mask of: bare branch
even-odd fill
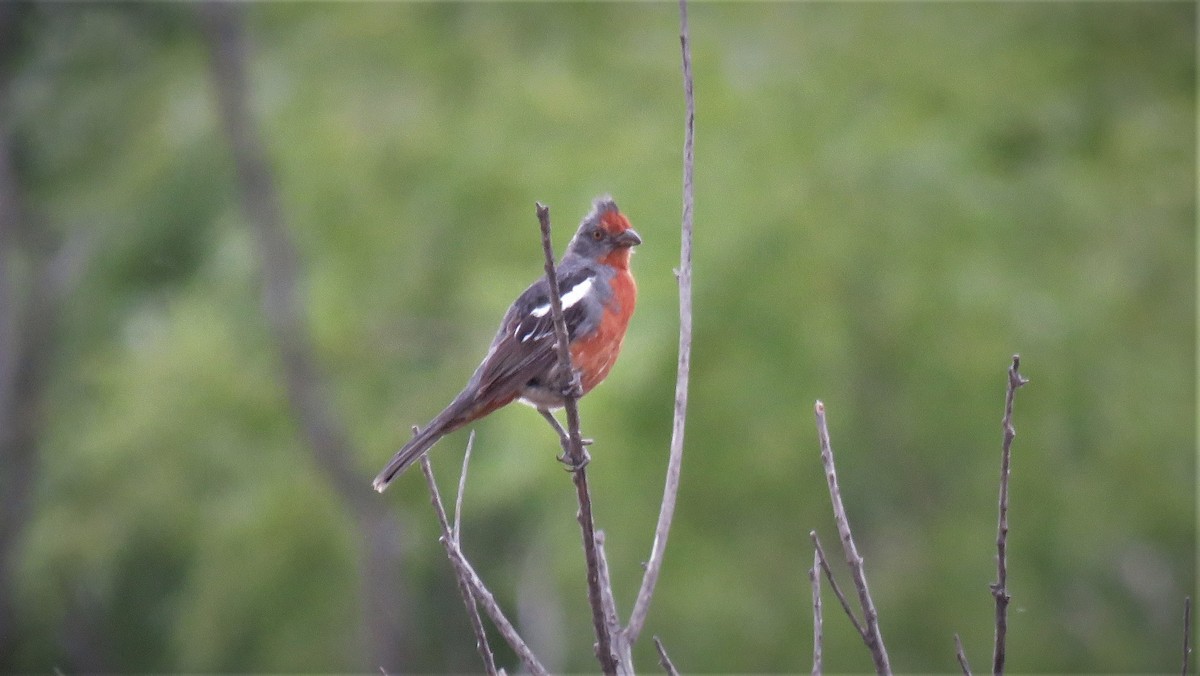
[[[820,543],[815,530],[810,532],[810,539],[814,542],[816,556],[819,564],[844,610],[854,627],[865,642],[867,638],[867,632],[854,614],[845,596],[834,578],[823,548]]]
[[[605,548],[605,532],[599,529],[596,533],[596,540],[599,568],[599,577],[601,596],[605,618],[610,634],[614,639],[614,649],[618,657],[617,666],[618,674],[633,674],[633,667],[631,644],[625,639],[616,608]]]
[[[474,596],[483,607],[501,634],[530,673],[536,676],[545,676],[548,672],[517,632],[515,628],[503,613],[494,597],[465,558],[457,543],[451,542],[447,550],[452,564],[466,579]],[[445,544],[445,538],[441,538]]]
[[[956,657],[964,676],[971,676],[971,671],[963,648],[959,634],[955,633],[954,638],[956,650]]]
[[[469,433],[467,444],[465,450],[455,503],[454,522],[452,534],[455,542],[460,544],[461,540],[461,522],[462,504],[465,491],[467,472],[473,448],[473,444],[475,439],[475,433],[473,429]]]
[[[600,581],[600,566],[591,501],[586,472],[587,459],[579,429],[577,402],[579,382],[571,363],[568,338],[555,266],[555,259],[551,239],[551,226],[548,207],[538,203],[536,211],[540,226],[552,315],[556,335],[560,370],[563,375],[564,406],[568,423],[567,436],[562,438],[564,462],[571,468],[580,508],[577,517],[581,528],[587,568],[588,597],[592,609],[594,629],[597,637],[596,655],[604,674],[616,674],[618,661],[613,650],[613,640],[605,614]]]
[[[808,573],[812,591],[813,621],[813,661],[812,672],[813,676],[819,676],[822,672],[823,621],[822,612],[822,606],[820,588],[820,574],[821,558],[818,552],[814,549],[814,560],[813,567],[809,569]]]
[[[995,635],[993,659],[993,674],[1003,674],[1006,656],[1007,608],[1011,598],[1007,592],[1007,552],[1009,481],[1011,466],[1011,444],[1016,434],[1012,421],[1013,404],[1016,390],[1029,382],[1019,374],[1020,355],[1013,355],[1012,362],[1008,372],[1008,381],[1002,425],[1004,434],[1003,439],[999,497],[997,547],[997,581],[989,587],[995,600]]]
[[[654,636],[653,641],[659,656],[659,662],[665,671],[670,676],[679,676],[679,673],[670,659],[662,642],[658,636]]]
[[[683,212],[681,230],[681,257],[678,279],[680,298],[680,330],[672,437],[663,497],[657,522],[651,552],[625,635],[630,646],[635,643],[642,630],[660,571],[673,517],[679,485],[686,418],[692,335],[692,245],[694,194],[693,183],[695,110],[686,0],[680,0],[680,37],[686,110],[683,180]]]
[[[822,402],[817,401],[815,405],[816,422],[821,450],[821,459],[824,466],[835,518],[847,562],[859,597],[860,605],[865,617],[866,629],[864,640],[872,656],[878,674],[890,674],[891,670],[887,652],[880,632],[876,610],[868,588],[863,561],[857,550],[842,501],[837,479],[825,416],[825,409]]]
[[[476,639],[476,646],[488,674],[494,676],[498,673],[494,659],[478,609],[475,597],[472,593],[469,579],[463,570],[455,566],[456,578]],[[421,467],[429,489],[431,501],[442,531],[441,540],[452,563],[451,547],[459,544],[459,533],[457,526],[452,529],[442,502],[441,496],[427,455],[422,455],[421,460]],[[471,447],[474,438],[473,431],[469,438],[465,457],[469,458]],[[461,502],[462,492],[461,480],[458,500]],[[464,476],[466,471],[466,459],[462,469]],[[456,520],[458,514],[456,506]]]
[[[1189,660],[1192,649],[1190,644],[1191,636],[1191,596],[1185,597],[1184,620],[1184,629],[1183,652],[1182,668],[1181,672],[1183,676],[1187,676],[1189,669]]]

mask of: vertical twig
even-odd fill
[[[813,676],[818,676],[823,672],[822,665],[823,622],[820,586],[820,573],[821,559],[819,554],[814,548],[814,558],[813,567],[808,571],[812,592],[813,622],[813,659],[812,672]]]
[[[455,503],[453,535],[456,544],[461,543],[461,518],[463,497],[465,492],[465,487],[468,468],[473,448],[475,433],[473,428],[469,434],[462,464]]]
[[[568,423],[567,437],[562,440],[565,459],[571,467],[579,504],[578,521],[581,527],[587,568],[588,597],[592,610],[594,628],[597,638],[596,655],[604,674],[616,674],[617,660],[613,651],[613,639],[605,617],[603,595],[600,583],[600,566],[591,501],[586,472],[586,458],[579,429],[579,420],[577,404],[578,380],[571,363],[567,331],[563,313],[551,239],[551,226],[548,207],[538,203],[536,211],[540,226],[552,315],[556,335],[560,370],[564,375],[564,406]]]
[[[1019,374],[1020,355],[1013,355],[1008,374],[1004,414],[1002,422],[1003,433],[1002,457],[999,494],[997,548],[997,581],[989,587],[995,600],[995,635],[993,659],[993,674],[1003,674],[1006,656],[1007,608],[1011,598],[1007,592],[1007,552],[1009,485],[1011,462],[1011,444],[1016,434],[1012,421],[1013,404],[1016,390],[1029,381]]]
[[[456,578],[476,639],[476,646],[488,674],[494,676],[498,673],[494,659],[469,581],[463,571],[455,566]],[[441,540],[452,563],[451,548],[460,545],[458,526],[451,528],[427,454],[421,457],[421,469],[426,479],[430,494],[430,499],[442,531]],[[456,499],[456,520],[462,498],[462,481],[460,480],[459,493]],[[474,437],[473,431],[468,440],[465,458],[469,458]],[[463,476],[466,471],[466,463],[464,459]]]
[[[959,634],[955,632],[954,639],[956,651],[956,657],[964,676],[971,676],[971,671],[961,641]]]
[[[877,673],[890,675],[891,671],[888,655],[880,632],[876,610],[868,588],[863,561],[856,548],[843,504],[838,484],[825,416],[825,409],[822,402],[817,401],[815,405],[816,422],[821,450],[821,458],[824,466],[835,518],[847,562],[858,594],[866,625],[864,640],[872,657]]]
[[[617,658],[617,668],[619,674],[633,674],[631,645],[622,637],[622,629],[616,608],[605,548],[605,534],[603,530],[597,530],[595,535],[597,548],[599,583],[603,611],[610,635],[614,638],[614,648]]]
[[[683,167],[683,209],[681,229],[681,248],[680,267],[677,273],[680,303],[680,326],[677,373],[672,434],[664,491],[651,552],[625,634],[627,642],[631,645],[635,643],[643,627],[659,574],[671,526],[679,486],[687,408],[692,334],[692,244],[694,201],[693,175],[694,171],[694,126],[695,110],[686,0],[680,0],[680,34],[683,80],[686,109]]]
[[[662,642],[658,636],[654,636],[653,639],[659,658],[659,662],[668,676],[679,676],[679,673],[670,659]]]
[[[1189,660],[1192,649],[1190,644],[1191,638],[1191,596],[1185,597],[1184,612],[1184,631],[1182,668],[1181,672],[1183,676],[1187,676],[1189,669]]]

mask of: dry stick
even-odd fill
[[[971,676],[971,672],[961,641],[959,634],[955,632],[954,637],[956,652],[956,657],[964,676]]]
[[[547,671],[502,612],[498,603],[466,559],[456,543],[451,542],[447,550],[452,564],[465,577],[475,597],[482,605],[497,628],[529,672],[539,676],[548,675]]]
[[[577,401],[579,382],[571,363],[567,331],[563,313],[560,292],[555,270],[554,255],[551,239],[551,227],[548,207],[537,202],[536,211],[540,226],[552,316],[557,342],[559,365],[564,381],[564,404],[568,425],[566,438],[562,439],[565,462],[571,467],[579,504],[578,521],[581,527],[587,567],[588,597],[592,609],[594,629],[597,637],[596,655],[604,674],[616,674],[617,661],[612,648],[612,638],[605,618],[603,595],[600,584],[600,567],[592,509],[586,471],[586,458],[579,429]]]
[[[493,655],[488,642],[485,629],[478,611],[476,599],[471,590],[471,585],[467,575],[459,567],[455,566],[457,582],[476,638],[476,646],[488,674],[494,676],[498,673]],[[459,545],[459,534],[456,528],[452,531],[428,457],[428,454],[421,457],[421,467],[429,488],[431,502],[442,530],[441,540],[452,563],[454,559],[450,549]],[[466,455],[469,456],[474,437],[473,432],[468,441]],[[458,499],[461,505],[461,483]]]
[[[659,656],[659,662],[665,671],[670,676],[679,676],[679,673],[670,659],[662,642],[658,636],[654,636],[653,641]]]
[[[1183,661],[1181,673],[1186,676],[1189,668],[1189,658],[1192,651],[1190,644],[1191,626],[1191,596],[1185,597],[1184,620]]]
[[[453,535],[456,544],[461,544],[461,518],[463,497],[465,492],[465,487],[468,468],[473,448],[475,433],[473,428],[469,434],[463,460],[455,503]]]
[[[618,661],[617,666],[619,674],[633,674],[631,645],[628,641],[623,640],[622,631],[616,608],[615,600],[613,596],[611,579],[605,549],[605,532],[599,529],[596,533],[596,539],[599,569],[599,581],[602,594],[601,598],[606,622],[610,633],[614,638],[614,648],[617,653]]]
[[[814,408],[821,451],[821,459],[824,466],[835,518],[848,566],[858,593],[861,608],[864,614],[866,625],[864,640],[871,654],[877,673],[882,674],[892,674],[887,652],[879,628],[876,610],[868,588],[863,561],[856,548],[842,501],[835,470],[833,456],[825,416],[825,409],[822,402],[817,401]]]
[[[820,588],[820,570],[821,561],[819,553],[814,549],[814,565],[808,572],[812,590],[813,620],[813,661],[812,672],[813,676],[819,676],[822,672],[822,659],[823,625],[822,608]]]
[[[1011,598],[1007,592],[1007,559],[1008,509],[1011,445],[1016,433],[1012,423],[1013,402],[1016,390],[1029,382],[1019,374],[1020,355],[1013,355],[1008,374],[1004,414],[1002,422],[1003,432],[1002,458],[999,495],[997,549],[997,581],[989,587],[995,600],[995,635],[993,659],[993,674],[1003,674],[1006,656],[1007,608]]]
[[[854,614],[845,596],[834,578],[823,548],[820,543],[815,530],[810,532],[810,538],[814,544],[816,557],[830,585],[855,629],[863,639],[867,641],[867,632]]]
[[[679,485],[685,430],[692,335],[692,244],[694,200],[693,176],[694,170],[694,100],[686,0],[680,0],[682,66],[686,104],[683,182],[683,211],[681,229],[681,260],[677,275],[680,303],[680,327],[677,374],[672,435],[666,479],[651,552],[625,633],[627,643],[634,645],[644,625],[660,571],[674,513]]]

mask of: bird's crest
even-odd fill
[[[606,194],[595,199],[593,203],[593,210],[585,217],[584,222],[596,221],[609,233],[615,235],[630,229],[631,225],[627,219],[620,211],[617,205],[611,196]]]

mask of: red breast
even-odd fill
[[[637,293],[636,284],[628,269],[629,251],[626,247],[613,252],[607,258],[617,258],[620,253],[624,255],[623,264],[619,266],[603,261],[617,269],[617,273],[611,280],[612,295],[604,311],[600,324],[592,334],[576,341],[571,347],[572,363],[581,374],[582,388],[585,394],[605,379],[618,357],[626,330],[635,307]]]

